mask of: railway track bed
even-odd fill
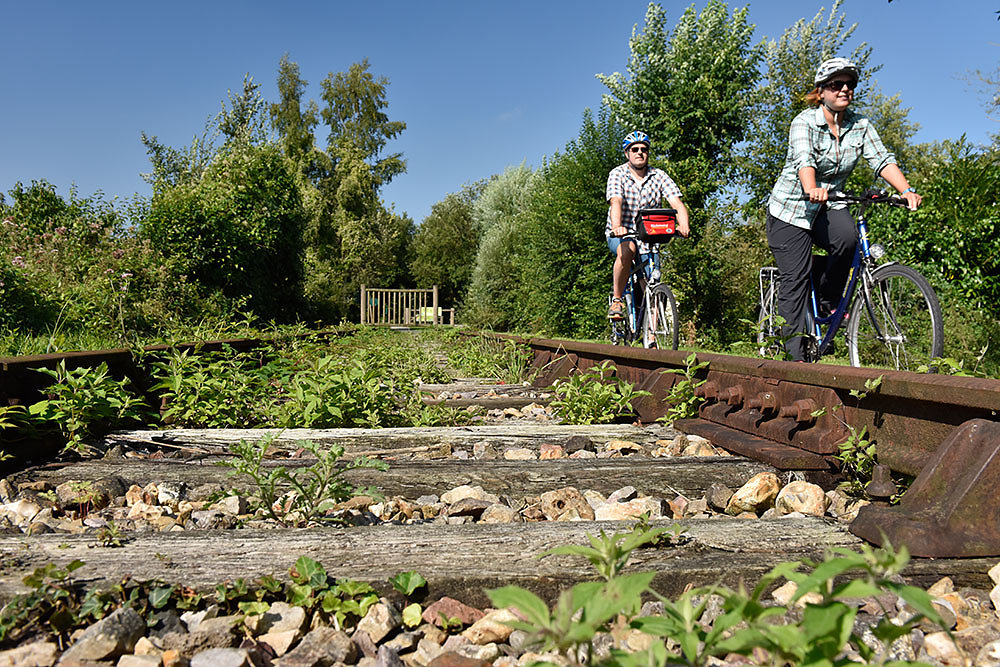
[[[486,590],[517,584],[552,605],[569,586],[596,579],[594,569],[578,556],[544,554],[554,548],[588,545],[595,534],[629,534],[641,513],[644,526],[670,528],[671,538],[654,547],[633,550],[626,573],[653,572],[650,588],[671,599],[696,585],[749,586],[781,562],[822,560],[833,549],[862,550],[864,543],[833,516],[723,514],[718,500],[708,500],[720,487],[731,491],[763,475],[830,485],[829,470],[796,470],[729,454],[701,440],[659,425],[566,426],[553,421],[546,391],[517,385],[504,388],[480,381],[420,387],[426,402],[453,407],[481,406],[493,412],[481,425],[440,428],[126,431],[109,434],[85,460],[43,463],[9,476],[0,486],[5,532],[0,535],[0,600],[28,591],[24,576],[52,564],[83,563],[72,575],[78,586],[104,589],[129,580],[208,591],[224,581],[287,578],[301,556],[322,564],[329,577],[370,583],[388,606],[406,604],[387,581],[399,572],[416,571],[428,580],[424,599],[453,598],[483,610],[490,606]],[[357,467],[342,477],[355,487],[376,486],[383,497],[354,497],[329,510],[342,524],[281,522],[246,507],[259,488],[220,463],[233,459],[232,446],[266,437],[270,440],[261,469],[307,470],[315,461],[301,443],[343,447],[345,460],[360,455],[389,462],[388,471]],[[910,585],[933,586],[955,606],[956,632],[977,631],[976,638],[958,641],[968,655],[1000,636],[988,590],[993,584],[988,574],[996,558],[913,558],[901,575]],[[473,642],[440,636],[426,624],[410,632],[397,627],[388,636],[414,635],[413,645],[391,649],[410,667],[423,667],[450,650],[465,657],[516,667],[526,654],[509,641],[492,654]],[[352,663],[382,657],[382,645],[355,633]],[[20,521],[10,506],[35,501],[43,515]],[[900,656],[931,658],[922,633]],[[271,655],[251,660],[246,664],[270,664]],[[857,507],[842,506],[830,512],[856,513]],[[178,651],[181,658],[198,654],[189,647]],[[162,642],[154,652],[167,663]],[[434,636],[437,649],[423,645]],[[499,507],[498,518],[484,519]]]

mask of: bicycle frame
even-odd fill
[[[637,245],[629,275],[623,293],[623,300],[625,304],[625,314],[627,321],[626,342],[630,343],[638,339],[640,335],[639,329],[643,320],[647,306],[645,299],[645,294],[651,287],[659,282],[659,250],[658,245],[651,245],[648,253],[639,253],[638,242],[632,234],[622,237],[623,242],[628,241],[634,241]]]
[[[629,324],[634,340],[638,338],[641,324],[648,306],[645,299],[645,293],[650,287],[658,282],[659,252],[658,247],[652,246],[651,252],[643,254],[637,250],[626,287],[626,292],[630,293],[632,298],[628,300],[627,305],[630,320]]]
[[[863,216],[868,202],[863,202],[859,206],[855,219],[858,239],[847,282],[837,306],[829,316],[819,318],[816,289],[810,277],[810,298],[813,322],[812,332],[817,344],[817,352],[820,357],[827,353],[840,329],[855,297],[859,276],[863,273],[862,269],[867,269],[874,260],[871,254],[871,244],[869,240],[867,222]],[[822,332],[822,327],[827,327],[825,337]]]

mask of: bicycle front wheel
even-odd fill
[[[644,342],[648,348],[651,341],[655,341],[657,349],[677,349],[679,342],[678,322],[676,302],[671,290],[666,284],[658,284],[647,291],[647,307],[643,322]]]
[[[863,280],[860,293],[851,308],[847,334],[850,361],[853,366],[880,367],[913,371],[933,368],[932,360],[943,355],[943,322],[941,308],[934,290],[922,275],[910,267],[902,265],[888,265],[876,269],[869,280]]]

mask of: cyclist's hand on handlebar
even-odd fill
[[[688,221],[684,221],[678,220],[677,225],[677,232],[683,237],[688,237],[690,233],[690,230]]]
[[[621,237],[627,233],[626,227],[620,225],[616,227],[612,227],[611,232],[612,236],[617,237]]]
[[[917,209],[920,205],[922,201],[922,197],[915,192],[911,191],[905,193],[900,196],[906,200],[908,206],[908,210],[913,211]]]
[[[815,203],[819,203],[826,202],[828,198],[828,193],[826,188],[816,187],[807,191],[807,196],[810,202]]]

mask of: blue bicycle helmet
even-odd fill
[[[631,131],[622,141],[622,150],[625,151],[633,144],[638,143],[644,143],[647,147],[651,144],[649,136],[645,133],[640,131]]]

